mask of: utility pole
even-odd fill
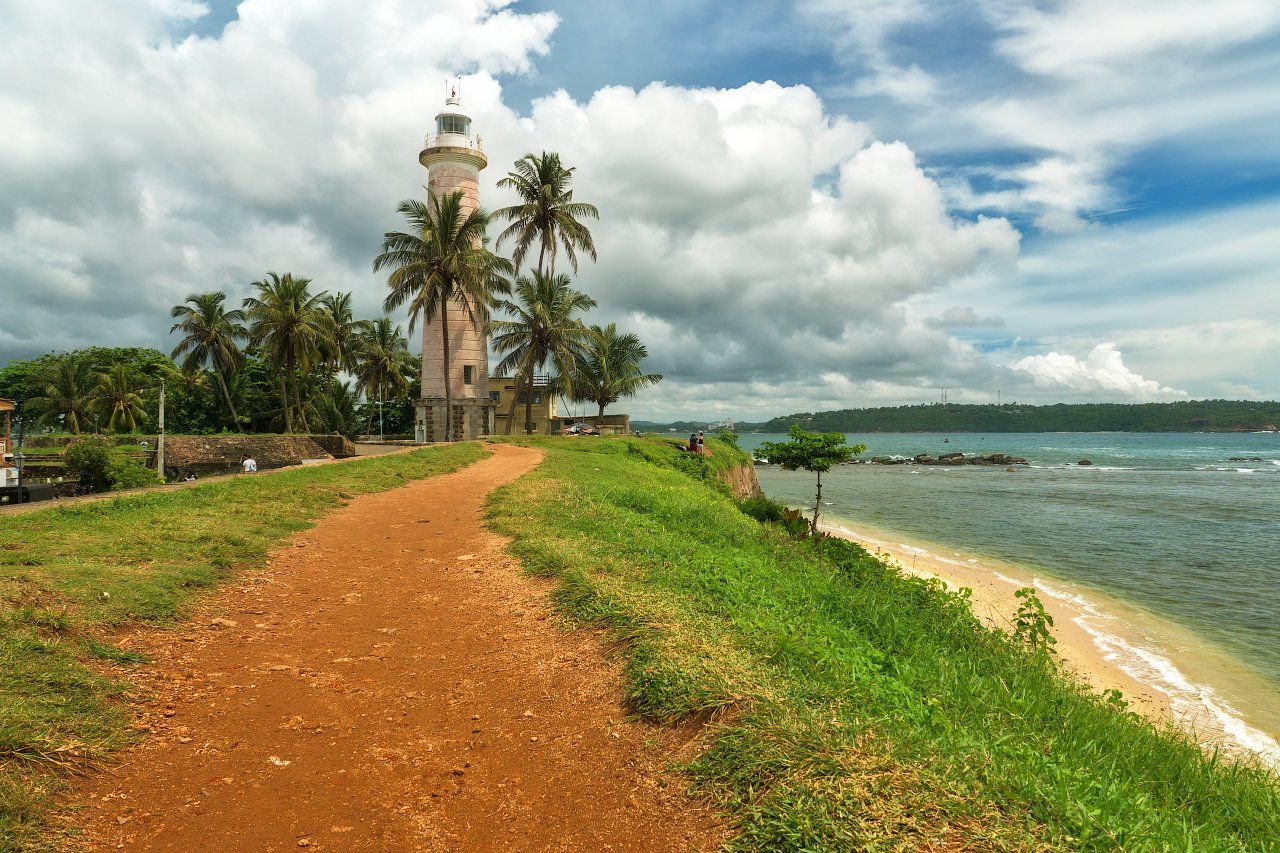
[[[25,457],[22,450],[25,429],[25,401],[20,401],[17,405],[15,413],[17,417],[18,431],[14,459],[17,470],[18,502],[23,501],[21,488],[23,479]]]
[[[158,415],[158,433],[157,442],[156,469],[162,480],[165,480],[165,383],[162,377],[160,383],[160,389]]]

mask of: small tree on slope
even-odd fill
[[[789,432],[790,438],[787,442],[764,442],[756,449],[754,454],[757,459],[767,459],[769,463],[778,465],[786,470],[805,470],[817,474],[817,490],[810,528],[813,535],[817,534],[822,491],[821,476],[834,465],[846,462],[866,449],[865,444],[847,445],[845,436],[840,433],[811,433],[796,425],[792,425]]]

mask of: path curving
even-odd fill
[[[537,466],[538,450],[499,445],[492,456],[461,471],[355,499],[277,552],[266,570],[223,592],[186,631],[146,631],[129,639],[154,660],[140,675],[154,696],[139,723],[151,732],[115,766],[82,783],[66,822],[82,833],[72,841],[78,849],[266,851],[298,850],[689,850],[716,847],[724,836],[711,812],[683,795],[683,784],[662,769],[681,746],[652,727],[624,720],[618,674],[593,632],[559,629],[545,600],[549,582],[526,577],[482,521],[486,494]]]

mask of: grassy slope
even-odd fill
[[[560,577],[559,602],[572,617],[608,625],[627,642],[628,701],[643,716],[663,721],[715,711],[721,724],[709,749],[688,768],[699,787],[721,800],[742,822],[734,848],[758,850],[901,849],[1280,850],[1280,798],[1272,776],[1208,757],[1178,733],[1165,731],[1061,679],[1050,664],[974,620],[963,597],[949,593],[938,583],[904,577],[847,542],[826,542],[822,553],[742,514],[722,489],[709,488],[669,445],[634,439],[537,441],[549,454],[539,471],[495,493],[490,516],[531,570]],[[714,441],[713,466],[722,467],[738,457]]]
[[[160,491],[0,518],[0,851],[17,846],[37,833],[44,801],[59,782],[58,770],[80,767],[126,742],[127,711],[115,699],[127,696],[128,686],[97,674],[85,661],[94,656],[126,664],[140,662],[93,637],[129,622],[166,623],[179,618],[191,598],[240,570],[261,566],[272,547],[355,495],[389,489],[408,481],[454,470],[486,455],[477,444],[463,444],[362,460],[226,479],[178,491]]]

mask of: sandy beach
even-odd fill
[[[1010,630],[1018,605],[1014,592],[1024,586],[1034,586],[1048,613],[1053,617],[1056,649],[1067,670],[1097,691],[1119,689],[1133,710],[1161,724],[1176,725],[1189,731],[1206,745],[1218,745],[1236,754],[1253,753],[1274,766],[1280,766],[1280,747],[1273,735],[1251,725],[1224,696],[1219,683],[1209,687],[1200,676],[1206,671],[1225,673],[1241,682],[1238,692],[1261,690],[1229,659],[1172,625],[1161,625],[1154,631],[1147,615],[1135,620],[1120,603],[1107,600],[1092,592],[1083,595],[1061,581],[1045,579],[1041,573],[987,559],[958,554],[942,546],[909,542],[896,534],[841,520],[821,523],[827,533],[854,541],[911,574],[940,579],[952,589],[970,588],[973,612],[989,626]],[[1184,673],[1185,661],[1173,662],[1165,647],[1194,648],[1200,657],[1195,678]],[[1169,644],[1153,641],[1153,633],[1178,640]]]

